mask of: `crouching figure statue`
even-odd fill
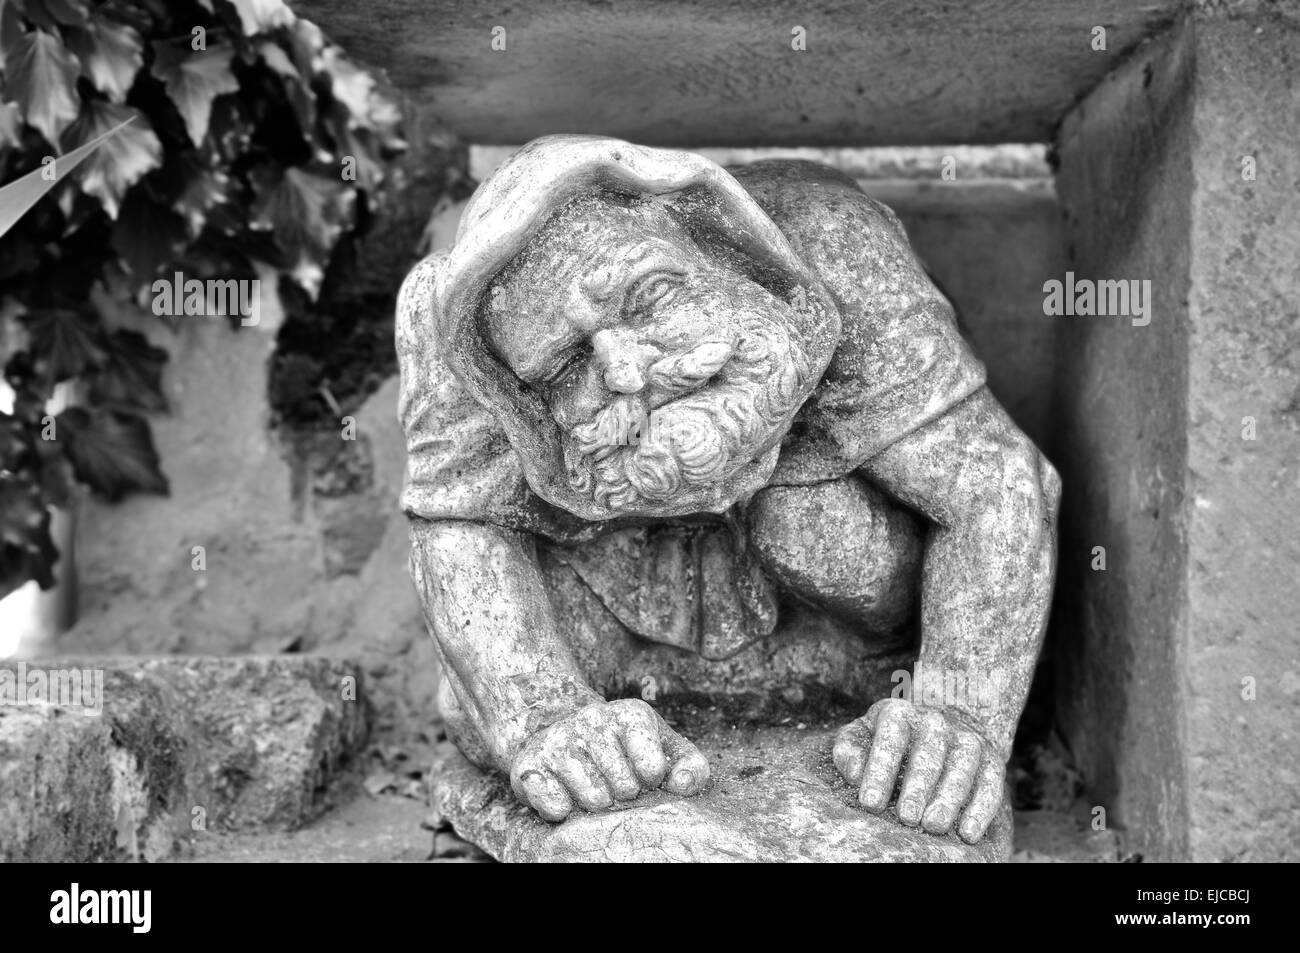
[[[459,829],[507,858],[656,853],[666,859],[818,857],[824,859],[1003,859],[1010,843],[977,852],[1007,820],[1005,769],[1041,643],[1054,577],[1058,475],[987,390],[984,369],[961,336],[951,307],[920,265],[895,214],[837,171],[811,162],[771,161],[725,169],[701,156],[596,137],[552,136],[528,144],[481,185],[464,211],[454,245],[417,265],[400,291],[397,337],[408,468],[403,504],[411,523],[411,568],[442,667],[441,712],[462,759],[438,799]],[[471,807],[465,784],[496,785]]]

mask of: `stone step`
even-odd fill
[[[293,830],[349,799],[370,724],[360,666],[349,661],[309,656],[217,658],[83,659],[0,662],[0,861],[44,861],[159,860],[210,832]]]

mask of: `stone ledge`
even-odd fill
[[[1006,0],[961,4],[925,0],[909,3],[780,4],[769,0],[675,0],[646,5],[577,0],[522,5],[504,0],[357,3],[353,0],[290,0],[295,12],[313,21],[356,60],[383,67],[394,84],[432,106],[451,131],[468,143],[510,143],[558,131],[607,134],[646,143],[685,146],[818,145],[1033,142],[1049,139],[1060,117],[1141,41],[1165,28],[1183,10],[1181,0],[1156,0],[1140,5],[1113,0]],[[806,51],[792,50],[792,27],[806,29]],[[1094,51],[1092,30],[1105,24],[1106,51]],[[507,45],[494,49],[494,29]]]
[[[980,844],[969,846],[954,836],[938,837],[898,824],[892,810],[885,816],[871,816],[854,806],[853,795],[828,758],[835,727],[829,724],[806,728],[780,726],[690,735],[709,759],[713,772],[709,788],[696,798],[677,799],[658,791],[603,814],[580,814],[559,825],[549,825],[516,801],[504,780],[477,769],[452,748],[440,755],[432,770],[431,798],[436,820],[448,821],[458,834],[501,861],[512,862],[999,862],[1011,859],[1011,810],[1009,800]]]
[[[366,739],[369,721],[359,665],[321,657],[270,657],[46,660],[25,663],[25,671],[102,670],[102,716],[50,705],[0,705],[0,861],[158,860],[168,855],[180,839],[202,836],[202,832],[293,828],[321,814],[336,802],[336,791]],[[344,700],[344,678],[355,678],[354,700]],[[20,673],[20,662],[3,662],[0,672]]]

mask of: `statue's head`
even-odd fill
[[[587,519],[721,510],[766,482],[793,416],[814,389],[839,338],[839,317],[831,300],[753,199],[720,167],[699,156],[598,138],[552,137],[531,143],[484,184],[467,208],[457,240],[434,293],[449,364],[499,420],[523,462],[530,485],[542,497]]]

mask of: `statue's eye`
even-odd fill
[[[645,314],[655,306],[670,300],[683,283],[683,276],[672,272],[654,272],[641,278],[632,287],[625,298],[625,309],[628,314]]]
[[[572,373],[579,365],[588,352],[583,348],[576,348],[561,357],[554,370],[546,374],[542,382],[548,386],[554,386]]]

